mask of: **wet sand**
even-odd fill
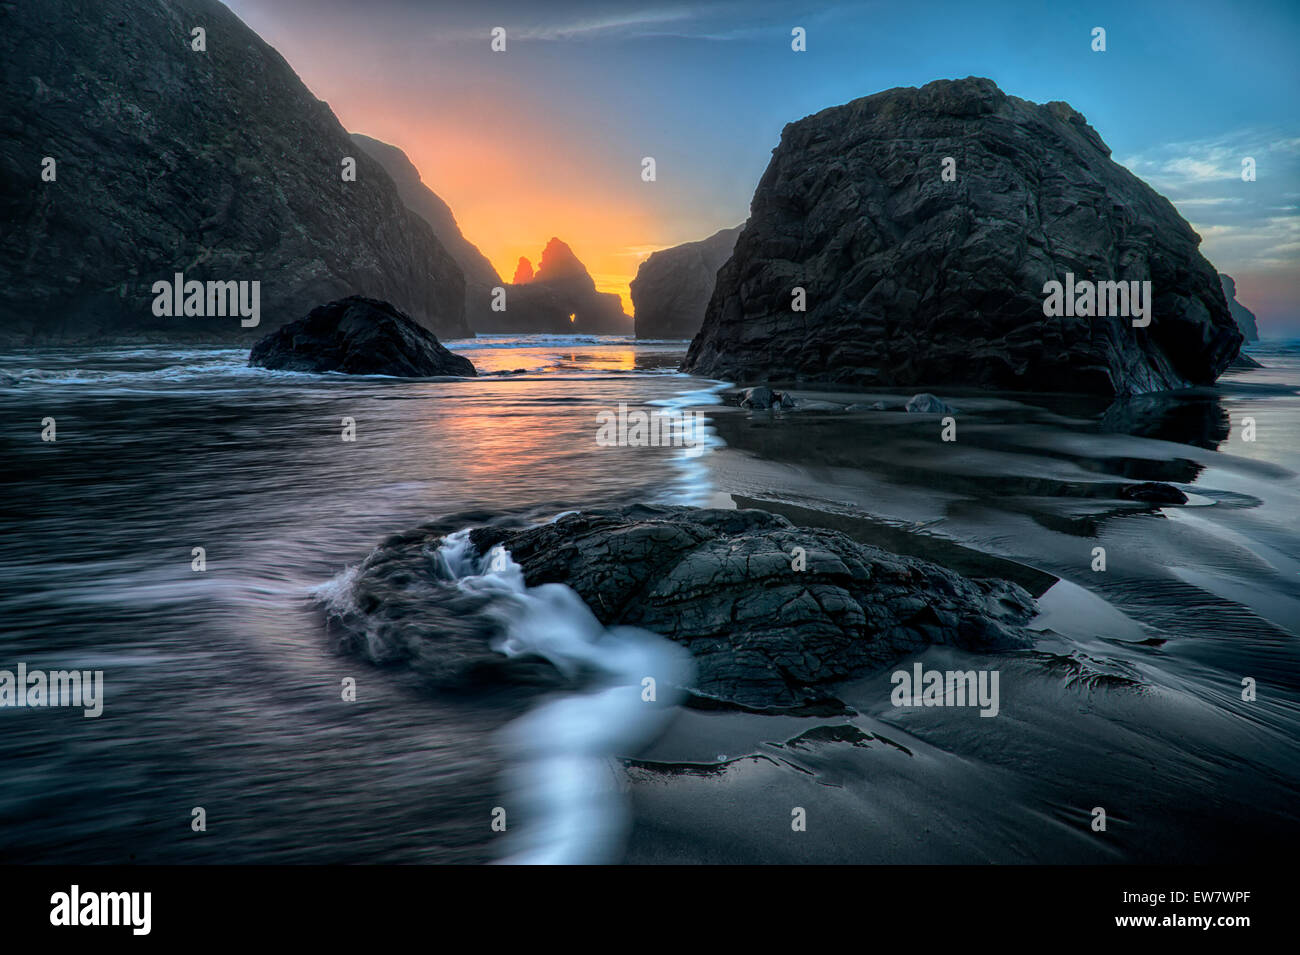
[[[723,447],[708,459],[716,506],[762,507],[800,524],[835,527],[858,540],[933,560],[965,574],[1014,578],[1040,599],[1039,644],[1033,649],[983,656],[936,646],[896,668],[998,669],[1002,708],[992,719],[972,708],[892,706],[890,669],[839,688],[851,716],[802,717],[685,710],[662,740],[627,768],[635,817],[628,862],[1097,863],[1237,862],[1270,858],[1300,845],[1300,648],[1300,484],[1294,435],[1300,434],[1300,355],[1259,356],[1270,368],[1228,373],[1217,387],[1132,402],[1126,407],[1053,396],[940,393],[957,409],[957,441],[942,442],[940,417],[887,410],[752,412],[729,406],[710,411]],[[1120,488],[1143,480],[1168,482],[1187,493],[1188,504],[1159,507],[1122,498]],[[908,395],[795,392],[795,397],[848,404],[905,401]],[[1256,680],[1258,699],[1242,700],[1242,679]],[[1244,418],[1255,418],[1257,441],[1242,441]],[[795,807],[806,810],[806,832],[791,829]],[[1106,570],[1093,571],[1094,547],[1105,547]],[[1106,831],[1092,829],[1096,806],[1107,813]]]

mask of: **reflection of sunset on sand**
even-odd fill
[[[620,373],[670,371],[680,357],[680,347],[629,344],[626,339],[595,340],[582,346],[565,346],[558,336],[553,345],[536,337],[485,336],[476,340],[450,343],[455,353],[471,359],[480,373],[476,381],[457,384],[455,401],[430,401],[418,447],[427,449],[429,471],[447,475],[439,461],[456,460],[455,480],[469,487],[490,487],[504,500],[530,497],[542,483],[564,487],[580,448],[595,447],[598,412],[618,405],[610,396],[626,390],[625,400],[637,405],[645,400],[643,377],[630,375],[625,386]],[[672,392],[673,375],[662,377],[664,393]],[[432,393],[445,386],[428,386]]]
[[[568,352],[566,361],[569,365],[578,366],[599,371],[632,371],[636,365],[636,352],[630,349],[622,350],[607,349],[597,353],[583,353],[573,349]]]

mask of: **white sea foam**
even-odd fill
[[[693,429],[694,445],[674,449],[673,465],[679,475],[667,491],[658,496],[657,503],[692,506],[706,506],[715,493],[707,459],[712,450],[726,445],[712,426],[703,421]],[[724,382],[718,382],[703,388],[689,390],[668,398],[652,400],[646,404],[683,412],[701,405],[717,405],[723,403],[719,393],[729,386]]]
[[[497,650],[511,656],[530,653],[542,655],[566,675],[595,674],[591,686],[583,691],[548,699],[504,729],[504,742],[511,759],[505,802],[510,850],[505,862],[522,864],[601,863],[618,858],[629,815],[619,788],[622,772],[616,758],[635,751],[662,731],[693,672],[688,652],[657,634],[631,627],[604,627],[572,588],[556,582],[529,588],[519,566],[499,544],[479,558],[465,530],[445,537],[437,558],[464,589],[496,598],[492,610],[505,626],[505,636]],[[654,699],[647,699],[646,679],[654,680]]]

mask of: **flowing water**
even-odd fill
[[[632,861],[1170,861],[1250,856],[1297,844],[1300,704],[1300,347],[1264,343],[1253,352],[1267,368],[1227,374],[1218,387],[1116,409],[1043,396],[950,396],[960,413],[956,443],[939,442],[937,418],[876,411],[755,414],[717,403],[718,384],[674,373],[686,343],[495,336],[448,344],[480,368],[478,380],[418,381],[249,370],[245,350],[162,347],[17,350],[0,356],[0,512],[0,668],[103,670],[104,715],[86,719],[80,709],[0,707],[0,862],[468,862],[626,858]],[[542,521],[571,508],[635,501],[763,507],[971,572],[1014,576],[1041,597],[1040,646],[983,662],[941,647],[921,655],[928,667],[999,666],[1004,697],[996,720],[968,711],[891,709],[887,672],[843,688],[852,717],[793,717],[664,708],[649,724],[633,724],[624,693],[639,654],[674,654],[665,640],[601,628],[555,591],[527,588],[507,558],[490,568],[456,546],[455,530],[503,513]],[[388,535],[430,521],[446,526],[448,565],[465,586],[495,589],[517,614],[513,636],[557,661],[605,660],[609,691],[525,706],[507,697],[436,692],[403,667],[379,667],[335,651],[323,631],[318,599]],[[700,407],[717,437],[703,449],[599,447],[596,414],[628,406]],[[1187,506],[1159,508],[1116,499],[1116,488],[1131,481],[1170,481],[1190,493]],[[490,827],[495,807],[532,800],[538,824],[505,840]],[[808,832],[791,833],[791,806],[809,810]],[[1091,809],[1108,806],[1108,832],[1090,830]],[[1258,699],[1241,700],[1242,678],[1256,680]],[[1106,548],[1107,570],[1091,570],[1096,546]],[[53,419],[57,441],[42,441],[43,421]],[[202,806],[206,832],[190,825]]]

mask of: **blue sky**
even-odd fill
[[[282,52],[316,94],[331,103],[345,125],[403,147],[435,191],[448,201],[467,235],[505,272],[519,255],[538,252],[552,234],[567,239],[604,287],[618,291],[647,252],[740,223],[784,123],[879,90],[969,75],[989,76],[1009,93],[1036,101],[1065,100],[1085,115],[1121,161],[1174,201],[1205,240],[1201,249],[1216,267],[1237,277],[1240,300],[1258,313],[1266,337],[1300,333],[1300,2],[1248,3],[880,3],[784,4],[757,2],[614,4],[539,2],[448,4],[407,0],[232,0],[230,7]],[[650,189],[639,178],[641,156],[656,157],[658,178]],[[488,32],[497,25],[507,28],[507,53],[491,53]],[[793,26],[807,29],[807,53],[789,50]],[[1107,52],[1091,51],[1091,30],[1107,29]],[[1257,181],[1241,181],[1241,158],[1256,159]]]

